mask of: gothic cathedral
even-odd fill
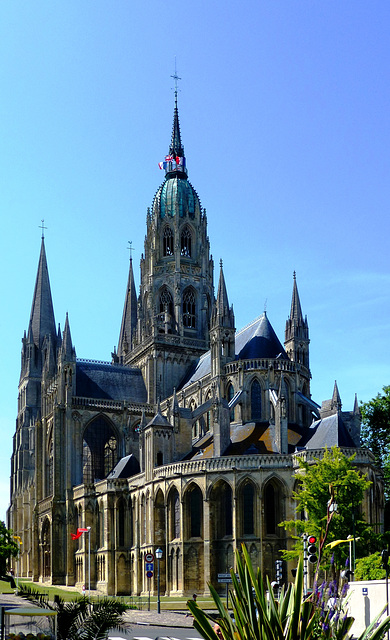
[[[91,588],[106,594],[144,594],[157,589],[155,578],[146,577],[145,556],[161,546],[161,590],[166,595],[207,594],[209,581],[218,588],[218,574],[227,572],[233,564],[234,550],[245,542],[253,561],[272,581],[280,549],[290,548],[292,541],[278,522],[295,517],[293,494],[298,459],[313,460],[327,447],[338,446],[347,454],[356,453],[356,463],[374,483],[363,507],[368,522],[383,523],[383,489],[370,452],[360,447],[360,415],[356,400],[352,411],[343,411],[336,383],[331,399],[319,405],[310,398],[309,325],[302,312],[295,273],[293,278],[291,307],[282,346],[265,312],[237,332],[233,308],[230,304],[221,261],[216,296],[206,212],[188,178],[185,155],[180,132],[176,92],[172,135],[169,150],[164,162],[165,178],[148,210],[144,251],[140,263],[140,292],[137,296],[131,259],[118,345],[108,362],[77,359],[67,316],[63,331],[56,330],[44,242],[42,242],[29,325],[23,337],[17,420],[11,465],[11,501],[7,524],[22,539],[20,573],[37,581],[80,587],[90,579]],[[72,539],[78,528],[88,529],[86,535]]]

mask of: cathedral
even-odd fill
[[[280,342],[265,312],[238,331],[224,276],[222,261],[219,266],[218,286],[214,289],[214,265],[210,250],[206,212],[195,189],[189,181],[179,122],[176,90],[172,134],[168,152],[161,166],[166,175],[148,210],[144,251],[140,260],[140,288],[137,296],[131,257],[122,320],[118,317],[119,341],[108,362],[77,358],[67,315],[62,332],[55,321],[43,236],[29,323],[23,337],[16,426],[11,463],[11,499],[7,524],[22,540],[18,573],[37,581],[80,588],[85,585],[107,595],[157,593],[156,574],[145,561],[160,547],[162,551],[160,571],[161,593],[172,596],[208,593],[208,584],[223,588],[218,576],[233,567],[235,549],[245,542],[254,565],[273,580],[280,550],[291,547],[293,540],[278,523],[295,517],[294,476],[300,459],[311,461],[320,456],[325,447],[339,446],[348,455],[355,453],[355,463],[373,483],[362,508],[369,523],[383,523],[383,488],[370,451],[360,447],[360,414],[356,399],[352,411],[343,411],[336,383],[331,399],[318,404],[310,396],[309,324],[302,311],[295,272],[293,277],[291,307],[286,306],[285,343]],[[283,561],[284,580],[288,580],[291,568]]]

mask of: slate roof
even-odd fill
[[[306,449],[315,449],[327,447],[330,448],[334,446],[343,447],[356,447],[340,415],[334,412],[334,414],[321,419],[313,423],[307,433],[304,445]],[[302,446],[303,442],[299,444]]]
[[[128,478],[139,473],[140,471],[140,466],[138,461],[133,454],[121,458],[117,464],[112,471],[108,474],[107,479],[113,479]]]
[[[260,317],[236,334],[236,359],[271,358],[275,358],[279,357],[284,359],[288,359],[287,355],[269,321],[266,313],[263,313]]]
[[[78,360],[76,364],[76,395],[82,397],[97,399],[108,399],[122,401],[138,402],[140,403],[147,402],[147,393],[141,371],[135,368],[131,368],[119,365],[113,365],[109,363],[87,362]]]
[[[264,313],[247,326],[235,334],[235,359],[278,358],[289,359],[273,328],[267,317],[266,313]],[[189,372],[187,376],[177,390],[185,387],[209,374],[211,370],[211,353],[209,351],[202,355],[194,367]]]

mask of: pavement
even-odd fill
[[[143,625],[166,627],[171,627],[182,628],[193,627],[193,617],[184,611],[183,612],[167,611],[163,611],[159,614],[156,610],[150,611],[128,610],[125,615],[125,619],[132,627],[136,625],[142,626]]]
[[[125,614],[125,620],[131,627],[138,626],[154,626],[182,628],[193,627],[193,619],[191,615],[185,611],[180,611],[162,610],[160,614],[155,610],[150,611],[130,609]],[[13,594],[0,594],[0,607],[21,607],[32,606],[25,599]]]

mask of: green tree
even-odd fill
[[[0,576],[5,576],[7,572],[7,567],[8,561],[10,557],[17,557],[19,551],[19,547],[13,535],[12,531],[7,529],[4,522],[0,520]]]
[[[383,386],[383,393],[378,393],[376,397],[369,401],[361,404],[362,424],[361,437],[362,435],[362,443],[372,451],[375,457],[376,465],[383,470],[385,482],[385,495],[387,500],[390,500],[390,386]]]
[[[356,561],[355,575],[354,578],[356,580],[378,580],[386,578],[386,570],[383,568],[381,555],[380,552],[375,552],[375,553],[365,557],[361,558]]]
[[[317,536],[323,549],[323,555],[325,559],[334,553],[336,566],[340,566],[348,553],[348,545],[337,545],[332,551],[324,545],[337,540],[346,540],[348,536],[355,534],[355,538],[360,536],[360,543],[367,545],[367,541],[374,534],[363,518],[360,507],[365,492],[371,484],[353,465],[354,456],[346,457],[339,448],[325,449],[323,458],[316,458],[312,461],[299,460],[299,469],[295,475],[298,481],[298,489],[294,493],[297,514],[305,513],[305,519],[295,519],[284,522],[280,525],[291,531],[295,530],[297,534],[297,541],[293,549],[284,553],[285,559],[291,559],[300,555],[302,548],[301,534],[306,533]],[[337,504],[337,511],[329,510],[329,500]]]

